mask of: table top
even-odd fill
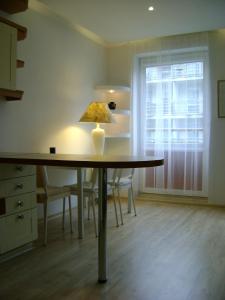
[[[98,168],[134,168],[151,167],[163,165],[164,159],[159,157],[151,156],[129,156],[107,155],[90,155],[68,154],[57,154],[35,153],[0,153],[0,163],[26,164],[31,165],[61,166],[70,167],[75,167]]]

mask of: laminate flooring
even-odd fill
[[[125,225],[115,228],[115,218],[112,203],[109,203],[108,220],[109,281],[105,284],[97,284],[97,239],[95,238],[92,220],[85,219],[85,238],[81,240],[77,239],[76,227],[74,234],[70,235],[68,223],[64,233],[61,229],[61,218],[50,220],[48,230],[49,239],[47,247],[42,246],[42,224],[39,229],[40,233],[39,239],[35,244],[35,249],[11,260],[0,264],[0,300],[7,300],[37,300],[54,299],[78,300],[83,299],[154,300],[225,300],[225,210],[216,208],[208,207],[136,201],[138,216],[128,215],[126,211],[126,206],[123,202],[124,220]]]

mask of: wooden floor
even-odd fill
[[[68,230],[63,234],[61,230],[61,219],[57,218],[49,222],[49,242],[47,247],[43,247],[40,239],[36,244],[36,249],[0,265],[0,300],[52,299],[82,299],[161,300],[225,300],[225,210],[216,208],[137,201],[138,217],[125,214],[126,209],[124,203],[125,225],[118,228],[114,227],[115,221],[111,203],[110,205],[108,229],[109,279],[106,284],[97,284],[97,239],[95,238],[92,221],[85,220],[85,240],[77,240],[77,231],[71,236]]]

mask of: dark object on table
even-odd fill
[[[56,152],[56,148],[55,147],[51,147],[49,148],[50,154],[55,154]]]
[[[108,105],[109,109],[113,110],[116,109],[116,103],[114,102],[109,102]]]

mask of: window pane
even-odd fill
[[[153,66],[146,67],[146,89],[145,110],[146,114],[145,133],[146,138],[145,143],[146,150],[151,149],[155,142],[165,145],[171,142],[178,145],[182,145],[186,144],[191,145],[197,145],[201,147],[203,144],[203,62],[191,62],[189,63],[175,64],[151,67]]]

